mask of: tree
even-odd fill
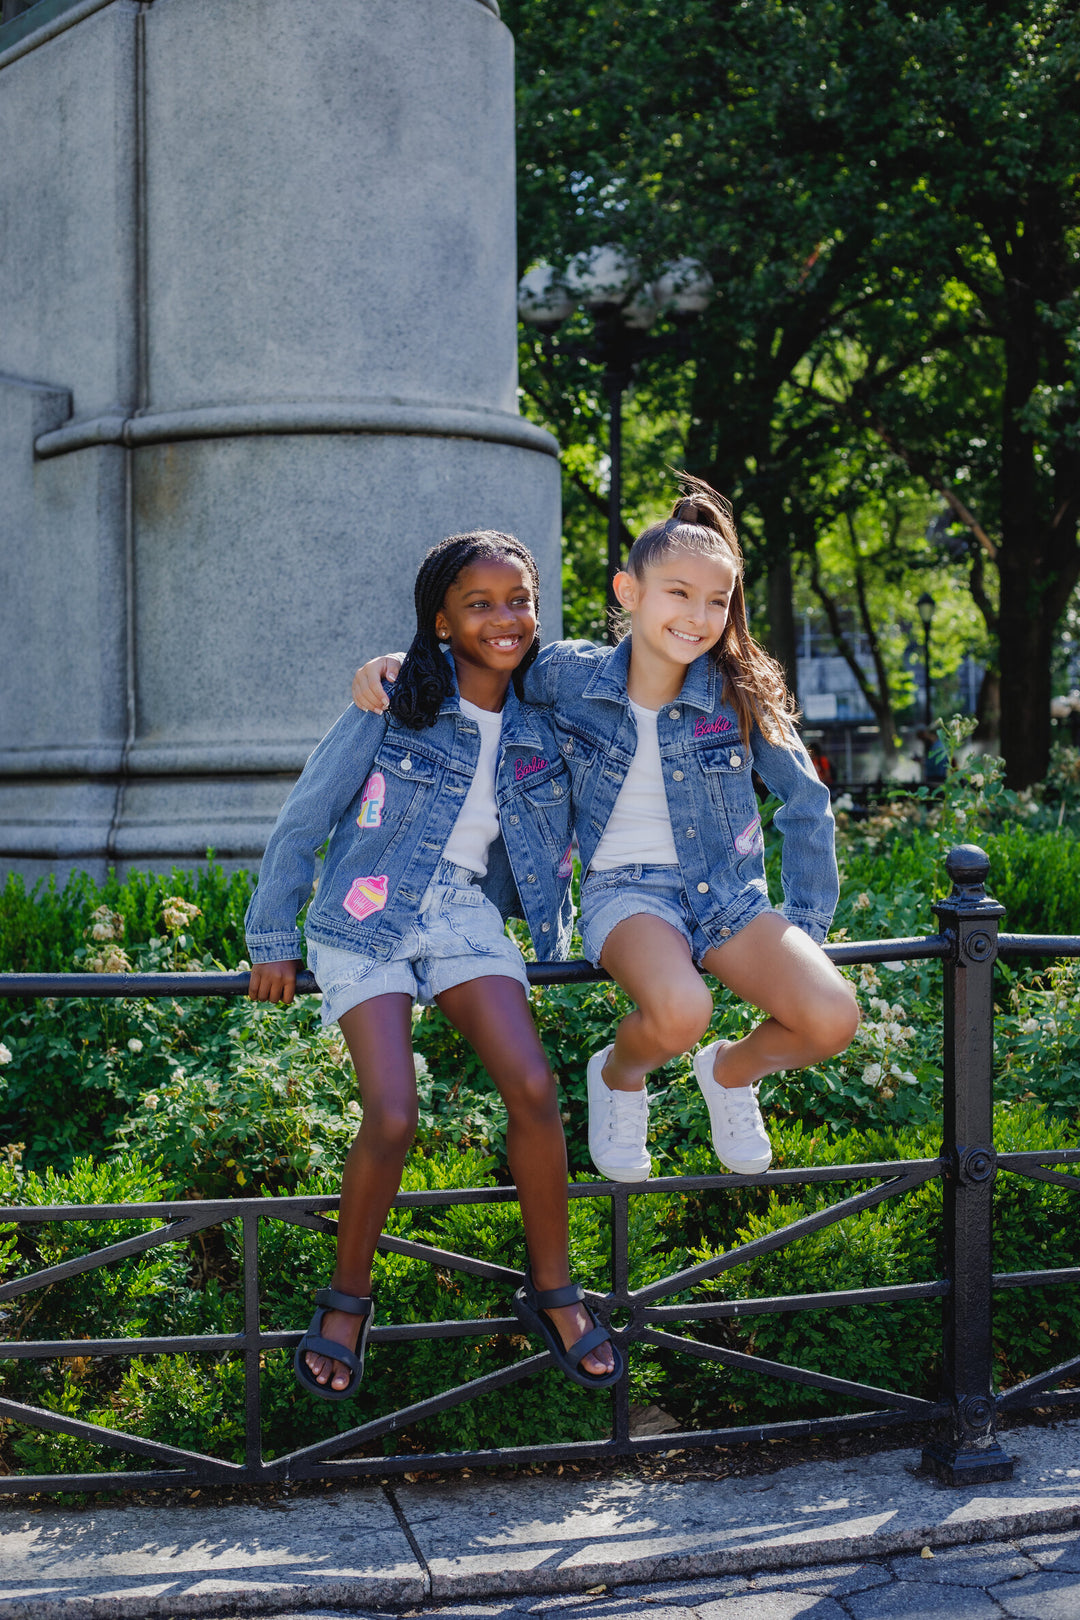
[[[1000,567],[1003,740],[1012,780],[1020,786],[1043,772],[1049,741],[1049,675],[1052,635],[1080,571],[1076,532],[1080,445],[1076,404],[1078,88],[1080,42],[1074,10],[1056,0],[983,0],[915,10],[882,0],[871,3],[688,0],[629,8],[613,1],[507,0],[504,11],[519,40],[521,241],[526,260],[565,258],[599,241],[620,241],[649,269],[688,252],[706,260],[718,292],[699,334],[689,394],[685,461],[730,493],[752,538],[752,570],[767,577],[773,647],[791,664],[790,559],[813,546],[812,490],[837,416],[877,453],[891,448],[898,482],[917,478],[958,502],[977,526],[970,584],[984,611],[992,606],[985,570]],[[849,355],[852,385],[843,401],[793,389],[798,373],[841,345]],[[658,356],[643,379],[659,400],[687,385]],[[559,429],[559,370],[551,372],[544,409]]]

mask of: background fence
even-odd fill
[[[259,1252],[262,1223],[280,1222],[333,1234],[333,1197],[287,1197],[0,1209],[0,1223],[138,1220],[157,1223],[141,1234],[0,1285],[0,1303],[235,1220],[242,1226],[244,1320],[240,1332],[213,1335],[0,1342],[0,1360],[243,1353],[246,1459],[236,1464],[0,1396],[0,1419],[93,1442],[145,1460],[149,1468],[97,1473],[7,1476],[0,1491],[23,1492],[317,1479],[494,1464],[561,1461],[816,1435],[915,1422],[937,1423],[941,1432],[924,1447],[924,1463],[946,1482],[1005,1480],[1013,1467],[997,1436],[997,1412],[1077,1399],[1065,1385],[1080,1369],[1078,1355],[996,1395],[990,1358],[993,1290],[1078,1283],[1080,1267],[997,1275],[992,1270],[992,1189],[1002,1172],[1080,1189],[1080,1178],[1059,1167],[1080,1161],[1080,1151],[996,1154],[993,1135],[994,963],[999,958],[1080,957],[1080,936],[999,935],[1002,908],[986,895],[989,860],[980,849],[963,844],[947,856],[952,893],[935,907],[941,931],[926,937],[829,945],[828,954],[838,965],[935,959],[943,963],[943,1144],[939,1158],[772,1170],[756,1177],[732,1175],[658,1178],[641,1184],[577,1183],[570,1197],[607,1200],[611,1227],[610,1287],[587,1291],[587,1299],[620,1347],[650,1346],[857,1399],[866,1409],[849,1415],[655,1435],[632,1435],[628,1378],[614,1388],[609,1439],[386,1457],[377,1448],[387,1434],[536,1374],[553,1364],[549,1352],[536,1354],[311,1445],[268,1459],[263,1452],[261,1359],[267,1351],[292,1348],[302,1331],[263,1330],[260,1313]],[[751,1355],[694,1337],[695,1322],[937,1297],[942,1300],[943,1386],[938,1401]],[[743,1264],[939,1178],[942,1184],[942,1275],[936,1280],[806,1295],[664,1302]],[[631,1201],[690,1191],[720,1200],[744,1185],[774,1187],[817,1182],[858,1185],[845,1197],[774,1232],[634,1289],[630,1284]],[[240,995],[247,990],[247,973],[0,974],[0,997]],[[509,1315],[462,1320],[379,1325],[371,1334],[375,1347],[420,1340],[521,1335],[518,1319]],[[379,1247],[448,1271],[480,1277],[509,1292],[521,1284],[521,1272],[461,1253],[384,1233]],[[401,1193],[397,1208],[513,1202],[513,1186]],[[529,965],[534,986],[605,978],[585,963]],[[297,989],[316,991],[311,974],[302,974]]]

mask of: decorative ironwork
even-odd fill
[[[301,1330],[265,1330],[260,1322],[259,1239],[262,1223],[279,1222],[333,1234],[331,1196],[0,1209],[0,1221],[31,1224],[128,1219],[159,1222],[153,1229],[0,1285],[0,1303],[238,1219],[243,1235],[243,1328],[232,1334],[0,1342],[0,1360],[240,1352],[244,1354],[246,1459],[236,1464],[0,1396],[0,1418],[89,1441],[147,1460],[149,1468],[112,1472],[3,1478],[0,1492],[29,1492],[310,1479],[614,1456],[824,1434],[945,1418],[948,1433],[924,1450],[924,1464],[949,1482],[1008,1478],[1013,1465],[996,1440],[995,1412],[1076,1397],[1055,1387],[1080,1371],[1080,1355],[995,1396],[990,1363],[992,1291],[1077,1283],[1080,1269],[991,1274],[991,1196],[995,1175],[1003,1171],[1080,1190],[1080,1176],[1053,1167],[1080,1164],[1080,1151],[996,1154],[992,1137],[992,979],[996,956],[1080,955],[1080,937],[997,936],[1001,908],[984,893],[989,864],[981,849],[961,845],[946,861],[954,889],[936,908],[942,932],[925,938],[835,944],[826,948],[835,963],[941,959],[944,973],[944,1141],[940,1158],[771,1170],[760,1176],[721,1175],[660,1178],[639,1184],[577,1183],[569,1196],[608,1200],[611,1225],[611,1287],[587,1292],[588,1301],[622,1349],[641,1344],[857,1400],[867,1408],[855,1414],[646,1436],[631,1435],[628,1378],[613,1390],[611,1438],[445,1453],[346,1456],[414,1423],[532,1376],[553,1364],[546,1350],[292,1452],[267,1459],[262,1452],[260,1357],[297,1344]],[[943,1300],[944,1390],[938,1401],[763,1358],[694,1336],[694,1324],[764,1315],[933,1298]],[[944,1277],[933,1281],[804,1295],[665,1301],[937,1178],[943,1185]],[[817,1183],[855,1186],[835,1203],[712,1258],[633,1289],[630,1284],[631,1200],[692,1192],[720,1197],[746,1186],[777,1188]],[[0,997],[237,995],[247,989],[246,973],[207,974],[0,974]],[[375,1326],[371,1340],[382,1345],[420,1340],[521,1335],[517,1319],[509,1314],[475,1319]],[[443,1269],[483,1278],[510,1292],[522,1279],[516,1270],[423,1242],[384,1233],[379,1247]],[[400,1193],[398,1209],[515,1201],[513,1186]],[[533,985],[590,981],[607,977],[585,963],[530,965]],[[312,975],[304,974],[297,989],[317,991]]]

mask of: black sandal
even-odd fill
[[[315,1294],[316,1309],[309,1327],[296,1348],[294,1355],[294,1369],[297,1380],[305,1391],[327,1400],[341,1400],[350,1398],[356,1393],[362,1378],[366,1347],[373,1320],[373,1296],[349,1296],[332,1288],[323,1288]],[[320,1333],[327,1308],[365,1317],[355,1351],[340,1343],[326,1339]],[[320,1384],[306,1363],[305,1356],[310,1352],[344,1363],[350,1370],[349,1382],[344,1389],[333,1389],[329,1380]]]
[[[594,1389],[610,1387],[622,1377],[625,1370],[624,1360],[618,1347],[612,1342],[614,1368],[610,1373],[599,1375],[589,1374],[581,1369],[580,1363],[587,1354],[610,1338],[609,1330],[596,1323],[595,1313],[585,1306],[595,1326],[568,1348],[564,1344],[554,1324],[545,1314],[546,1310],[584,1302],[584,1292],[580,1285],[574,1283],[552,1290],[537,1292],[530,1269],[527,1265],[524,1284],[513,1296],[513,1308],[520,1321],[531,1332],[542,1337],[563,1373],[572,1380],[585,1387]]]

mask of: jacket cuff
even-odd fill
[[[303,955],[301,936],[298,928],[288,932],[247,935],[246,939],[250,960],[254,964],[302,959]]]
[[[823,945],[828,935],[832,918],[824,918],[820,915],[785,906],[782,911],[787,921],[805,933],[818,945]]]

